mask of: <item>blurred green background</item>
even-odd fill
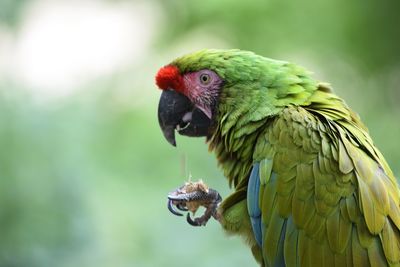
[[[253,51],[265,56],[295,62],[313,71],[318,79],[331,83],[335,89],[362,118],[369,128],[372,136],[396,174],[400,174],[400,90],[400,30],[400,1],[344,1],[284,1],[280,0],[238,1],[221,0],[185,1],[172,0],[134,1],[0,0],[0,266],[256,266],[250,252],[239,238],[225,236],[216,222],[212,221],[204,228],[191,228],[183,219],[171,215],[166,208],[166,193],[185,182],[190,172],[195,179],[201,178],[227,196],[229,188],[202,139],[177,138],[178,148],[172,148],[163,138],[158,126],[156,114],[159,92],[154,85],[154,75],[159,68],[177,56],[201,48],[239,48]]]

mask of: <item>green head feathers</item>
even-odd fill
[[[256,121],[268,116],[274,115],[284,107],[289,104],[302,105],[306,104],[308,99],[317,87],[317,83],[309,77],[310,73],[301,67],[284,61],[280,61],[271,59],[257,55],[252,52],[237,50],[227,50],[205,49],[178,58],[170,64],[177,66],[181,74],[207,69],[214,71],[223,79],[224,83],[219,96],[218,112],[220,116],[219,120],[229,115],[231,119],[226,126],[228,128],[234,124],[239,127],[249,121]]]

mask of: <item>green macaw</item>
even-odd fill
[[[375,147],[367,129],[356,114],[334,93],[329,85],[315,81],[305,69],[294,64],[262,57],[251,52],[238,50],[210,50],[206,49],[180,57],[160,69],[156,76],[156,83],[162,91],[158,112],[160,126],[167,140],[175,146],[175,131],[185,136],[205,136],[210,150],[214,152],[220,165],[234,192],[224,200],[213,215],[227,232],[243,236],[249,245],[256,260],[262,266],[400,266],[400,192],[395,177],[380,151]],[[205,221],[196,221],[198,226]],[[180,203],[180,208],[184,210],[184,204]]]

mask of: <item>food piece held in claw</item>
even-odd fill
[[[217,212],[217,208],[222,199],[219,193],[215,190],[210,188],[201,180],[195,182],[187,182],[182,186],[168,194],[168,208],[173,214],[179,216],[183,215],[175,209],[174,206],[178,209],[182,211],[191,211],[194,215],[201,205],[206,208],[205,212],[201,217],[195,218],[192,220],[189,213],[187,215],[187,219],[188,223],[194,226],[198,226],[205,225],[212,216],[217,220],[219,220],[219,216]]]

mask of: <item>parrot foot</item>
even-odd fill
[[[200,180],[197,182],[187,182],[182,186],[173,191],[168,194],[168,208],[173,215],[182,216],[183,214],[176,210],[175,207],[181,211],[191,211],[194,215],[196,211],[202,206],[206,208],[204,214],[200,217],[195,218],[191,219],[190,213],[188,213],[186,219],[189,224],[193,226],[205,226],[211,217],[219,221],[220,217],[217,211],[218,206],[222,199],[219,193],[215,190],[210,188],[203,182]]]

